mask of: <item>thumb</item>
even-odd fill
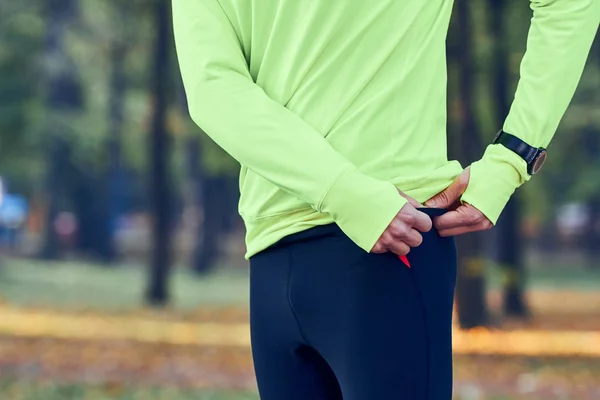
[[[422,207],[422,204],[421,204],[415,199],[409,196],[404,193],[399,189],[397,189],[400,195],[406,199],[407,199],[408,203],[413,206],[413,207],[418,208]]]
[[[447,188],[430,199],[425,202],[426,207],[444,208],[448,208],[460,198],[465,191],[468,185],[470,176],[470,167],[467,167]]]

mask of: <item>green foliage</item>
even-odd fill
[[[8,177],[10,182],[21,182],[26,181],[39,174],[42,168],[38,158],[39,154],[36,144],[39,138],[35,131],[33,122],[39,114],[39,87],[36,83],[36,77],[39,73],[40,61],[40,50],[43,44],[42,37],[44,22],[40,15],[39,1],[22,1],[20,2],[0,2],[0,13],[2,19],[0,26],[0,175]]]
[[[207,135],[194,125],[190,129],[191,134],[199,134],[201,139],[202,153],[203,162],[202,165],[208,175],[215,176],[223,175],[228,176],[237,176],[239,169],[239,164],[222,149],[213,142]]]
[[[598,38],[587,65],[573,100],[549,148],[550,156],[542,174],[538,175],[524,186],[520,191],[525,203],[527,213],[542,218],[550,217],[549,213],[559,204],[566,201],[586,201],[600,194],[600,148],[600,134],[600,38]],[[477,119],[484,143],[489,143],[503,122],[497,121],[493,113],[498,101],[493,97],[491,85],[493,78],[492,49],[494,44],[490,35],[489,11],[485,2],[471,2],[471,8],[473,19],[475,75],[475,93],[477,100]],[[508,61],[511,75],[511,87],[506,88],[509,97],[514,93],[518,80],[520,63],[526,48],[526,41],[531,15],[528,2],[514,2],[506,1],[506,14],[503,18],[507,37],[507,49],[510,56]],[[450,88],[456,76],[450,75]]]
[[[147,169],[149,119],[152,112],[152,100],[149,96],[151,51],[155,36],[150,0],[79,0],[79,14],[70,26],[64,44],[75,65],[84,90],[85,108],[75,115],[48,115],[44,106],[45,27],[44,0],[1,1],[0,4],[0,137],[0,174],[17,183],[21,191],[29,192],[40,185],[45,167],[45,152],[48,137],[46,127],[57,118],[64,128],[61,134],[68,138],[74,150],[73,162],[85,168],[102,169],[107,165],[106,149],[110,126],[109,107],[111,66],[110,54],[115,45],[125,48],[124,71],[126,84],[121,142],[124,165],[140,172]],[[558,203],[570,200],[585,200],[600,193],[600,155],[590,152],[587,144],[593,136],[600,136],[600,44],[597,43],[573,102],[550,147],[551,154],[544,172],[528,183],[522,191],[529,211],[542,217]],[[473,20],[474,85],[477,119],[483,143],[489,142],[501,123],[495,115],[496,100],[493,95],[492,56],[494,45],[490,30],[489,4],[481,1],[470,2]],[[185,175],[186,137],[199,134],[201,147],[200,163],[206,174],[236,176],[239,165],[191,122],[187,113],[175,98],[179,82],[175,59],[172,59],[173,100],[171,113],[177,121],[172,131],[175,143],[172,161],[174,174],[180,181]],[[511,77],[511,85],[506,92],[513,93],[518,74],[520,61],[524,52],[531,13],[528,2],[506,2],[505,20]],[[451,95],[456,92],[456,70],[449,65],[449,83]],[[455,98],[449,98],[451,124],[457,113]],[[454,37],[449,40],[450,47],[462,38]],[[450,145],[455,146],[457,138],[451,138]]]

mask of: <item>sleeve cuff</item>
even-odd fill
[[[326,194],[321,204],[320,211],[329,213],[341,229],[353,242],[369,253],[382,234],[400,210],[408,201],[399,194],[397,188],[391,183],[372,178],[362,173],[356,169],[352,168],[344,171],[335,181]]]
[[[472,205],[484,214],[491,222],[495,224],[514,191],[526,181],[530,179],[525,161],[516,154],[501,145],[496,144],[488,146],[482,158],[470,166],[470,178],[468,186],[461,198],[461,201]]]

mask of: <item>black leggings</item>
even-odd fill
[[[252,349],[259,392],[262,400],[448,400],[452,398],[452,372],[451,323],[456,271],[456,250],[453,238],[441,238],[434,230],[425,234],[423,244],[409,252],[410,269],[393,253],[370,254],[357,247],[335,224],[313,228],[286,238],[250,259],[250,310]],[[443,210],[429,209],[427,213],[439,215]]]

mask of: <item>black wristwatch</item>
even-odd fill
[[[527,162],[527,170],[530,175],[537,174],[541,169],[546,159],[547,153],[546,148],[538,148],[531,146],[519,138],[501,130],[496,136],[493,143],[496,144],[500,144],[517,154]]]

